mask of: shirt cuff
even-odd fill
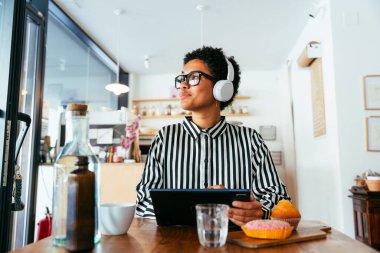
[[[263,214],[262,219],[270,219],[270,213],[272,213],[268,210],[264,208],[262,208]]]

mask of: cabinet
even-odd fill
[[[380,251],[380,192],[372,192],[365,188],[361,187],[353,186],[350,190],[353,196],[348,196],[353,199],[353,213],[355,233],[355,239],[360,241]]]
[[[179,107],[179,98],[157,98],[155,99],[133,99],[133,109],[140,115],[141,119],[158,118],[175,118],[182,117],[189,114]],[[244,103],[240,104],[236,101],[243,100],[249,101],[250,97],[248,96],[236,96],[232,105],[225,109],[222,113],[222,115],[229,116],[249,116],[248,106],[244,105]]]

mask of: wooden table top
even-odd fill
[[[326,239],[321,239],[259,249],[252,249],[246,248],[233,244],[227,242],[224,247],[216,248],[205,248],[200,245],[197,235],[196,227],[181,227],[177,226],[169,227],[161,227],[157,226],[155,220],[151,220],[139,218],[135,218],[127,234],[119,236],[102,236],[100,243],[96,245],[92,252],[100,253],[107,252],[130,252],[134,253],[151,252],[179,252],[184,253],[209,252],[219,252],[240,253],[249,252],[272,253],[298,253],[302,252],[345,253],[376,253],[377,251],[360,242],[353,239],[336,230],[332,229],[327,235]],[[42,253],[47,252],[68,252],[63,248],[52,247],[52,238],[49,237],[14,251],[19,253],[24,252],[38,252]],[[301,221],[299,225],[299,229],[303,227],[321,226],[323,223],[312,221]]]

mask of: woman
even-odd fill
[[[253,129],[229,124],[221,114],[222,110],[231,103],[238,90],[240,79],[240,70],[238,65],[232,57],[227,60],[221,48],[203,47],[185,55],[182,73],[175,78],[175,87],[179,90],[180,104],[183,109],[191,112],[191,117],[186,117],[182,123],[163,127],[156,136],[151,146],[145,166],[141,181],[137,187],[137,202],[136,215],[144,217],[154,217],[154,212],[149,194],[149,188],[175,188],[179,189],[208,188],[250,189],[252,194],[249,202],[234,201],[229,211],[229,219],[239,226],[254,219],[268,218],[271,210],[280,199],[290,199],[277,173],[268,149],[260,135]]]

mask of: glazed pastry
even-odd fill
[[[292,232],[293,228],[289,223],[283,221],[275,220],[254,220],[249,222],[242,226],[242,229],[247,236],[255,238],[268,239],[284,239],[290,236],[291,232]]]

